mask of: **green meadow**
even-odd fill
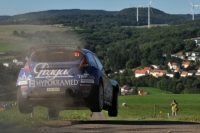
[[[142,96],[136,95],[123,96],[119,96],[119,112],[118,117],[108,117],[107,113],[108,112],[104,111],[105,116],[109,119],[112,120],[174,120],[193,121],[200,122],[200,95],[198,94],[172,94],[169,92],[164,91],[154,88],[146,88],[142,87],[137,90],[145,90],[150,93],[147,95]],[[179,108],[178,115],[176,116],[172,116],[171,113],[171,108],[170,104],[174,98],[178,103]],[[126,103],[128,107],[122,107],[122,103]],[[169,117],[168,115],[169,112]]]
[[[58,32],[63,32],[67,30],[71,30],[71,28],[67,27],[60,27],[56,25],[0,25],[0,52],[15,51],[20,51],[29,50],[30,46],[34,44],[32,41],[21,37],[15,36],[13,35],[13,31],[17,31],[19,34],[22,30],[23,31],[26,33],[35,33],[37,31],[41,31]]]

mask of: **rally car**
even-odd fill
[[[63,110],[79,110],[88,109],[92,112],[101,112],[103,108],[103,110],[107,110],[109,116],[117,117],[118,113],[118,100],[119,86],[117,81],[108,78],[107,74],[111,72],[111,69],[105,70],[97,56],[89,50],[81,48],[77,46],[61,45],[39,45],[31,47],[31,54],[30,58],[28,58],[24,68],[21,68],[18,77],[16,85],[18,89],[17,94],[17,100],[19,111],[22,113],[31,113],[35,106],[40,106],[47,107],[48,111],[48,116],[51,118],[55,118],[59,116],[59,112]]]

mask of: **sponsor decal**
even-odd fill
[[[81,78],[80,83],[94,83],[94,81],[95,77],[87,73],[87,71],[84,71],[86,72],[82,75],[78,75],[78,76],[80,80]]]
[[[94,83],[94,79],[81,79],[81,81],[79,82],[84,83]]]
[[[30,79],[31,77],[31,75],[27,76],[26,75],[24,71],[24,74],[20,77],[17,79],[20,81],[25,81]]]
[[[47,91],[60,91],[60,88],[47,88]]]
[[[18,79],[18,85],[24,85],[28,83],[27,80],[30,80],[31,76],[32,75],[26,76],[25,71],[24,74],[20,77]]]
[[[68,69],[57,69],[45,70],[41,70],[37,71],[38,68],[43,68],[41,69],[48,68],[49,68],[49,65],[46,63],[41,63],[37,64],[34,68],[34,73],[38,75],[34,78],[45,78],[49,80],[53,80],[58,77],[74,77],[68,74]]]
[[[65,85],[73,86],[78,85],[79,81],[80,80],[73,79],[69,79],[71,80],[29,80],[29,87],[38,87],[53,86],[67,86]]]

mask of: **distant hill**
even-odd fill
[[[66,15],[106,15],[116,13],[112,11],[96,10],[88,10],[72,9],[66,9],[64,10],[49,10],[45,11],[33,12],[22,14],[11,16],[7,19],[8,21],[17,20],[26,20],[35,19],[48,18],[61,16]],[[4,16],[0,16],[0,18],[2,17]]]
[[[94,16],[95,20],[100,15],[104,20],[108,19],[115,22],[119,20],[121,24],[124,20],[127,24],[128,23],[135,21],[134,23],[138,23],[136,21],[136,8],[127,8],[120,11],[115,11],[95,10],[87,10],[75,9],[55,10],[49,10],[45,11],[33,12],[22,14],[11,16],[0,16],[0,22],[13,22],[25,20],[42,19],[47,19],[59,17],[65,17],[70,19],[68,20],[77,20],[76,16],[82,16],[86,15],[90,16]],[[193,18],[190,14],[168,14],[160,10],[153,8],[151,8],[151,23],[158,24],[168,23],[171,22],[183,20],[188,20]],[[143,24],[147,23],[148,13],[148,8],[146,7],[142,7],[144,8],[139,8],[139,22],[143,23]],[[198,15],[195,15],[195,19],[199,19],[200,18],[200,14],[196,14]],[[83,22],[86,19],[82,19]],[[74,15],[74,19],[72,18]],[[66,17],[69,16],[71,17]]]
[[[0,22],[3,21],[5,21],[9,19],[10,18],[12,17],[10,16],[0,16]]]

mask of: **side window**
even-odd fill
[[[97,64],[92,54],[91,53],[87,53],[87,57],[88,57],[90,63],[91,61],[92,65],[97,66]]]
[[[103,68],[103,66],[99,60],[95,55],[93,55],[95,59],[97,64],[101,71]]]

